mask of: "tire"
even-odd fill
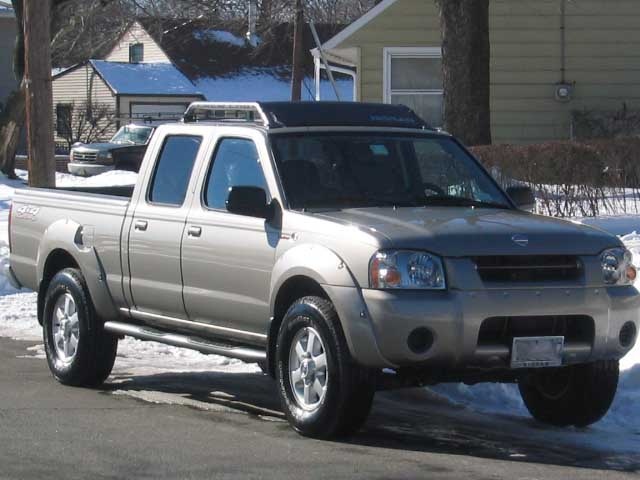
[[[613,401],[617,389],[619,373],[619,365],[617,359],[554,369],[545,369],[530,373],[519,382],[519,389],[523,400],[528,410],[535,419],[541,422],[557,426],[570,426],[585,427],[598,421],[607,413]]]
[[[111,373],[117,352],[117,338],[103,330],[103,325],[96,313],[88,291],[84,277],[78,269],[68,268],[59,272],[53,277],[46,293],[43,320],[43,331],[45,350],[49,367],[54,377],[62,384],[74,386],[95,387],[101,385]]]
[[[299,433],[305,436],[324,439],[348,436],[356,432],[364,423],[370,411],[375,391],[375,377],[372,371],[356,364],[350,354],[334,307],[327,299],[310,296],[297,300],[286,313],[279,331],[276,349],[276,378],[282,407],[291,426]],[[301,356],[296,346],[305,351]]]

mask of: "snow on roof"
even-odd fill
[[[192,96],[201,95],[195,85],[172,64],[158,63],[135,64],[120,62],[109,62],[101,60],[89,60],[92,66],[115,93],[125,95],[173,95]]]
[[[214,42],[227,43],[235,46],[244,47],[246,42],[245,39],[238,36],[229,31],[210,29],[205,29],[203,30],[198,30],[193,33],[194,37],[202,41],[210,41]]]
[[[271,69],[257,68],[253,69],[247,69],[236,75],[221,77],[205,77],[195,80],[196,88],[204,94],[208,101],[226,101],[230,102],[251,101],[289,101],[291,96],[291,85],[290,80],[279,75]],[[353,82],[350,78],[336,79],[337,86],[341,101],[353,101]],[[312,78],[307,77],[304,81],[302,95],[302,100],[314,100],[315,86]],[[330,82],[324,79],[321,83],[321,97],[322,101],[337,100]]]

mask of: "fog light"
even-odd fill
[[[416,329],[411,332],[408,338],[407,343],[409,348],[413,353],[418,354],[424,354],[430,349],[433,344],[434,338],[432,332],[426,328],[422,327]]]
[[[635,324],[630,321],[624,324],[620,331],[619,336],[619,341],[621,346],[625,348],[632,346],[635,342],[637,332]]]

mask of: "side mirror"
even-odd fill
[[[274,217],[274,209],[272,204],[267,202],[267,195],[264,189],[258,187],[246,186],[236,186],[231,188],[226,205],[228,211],[235,214],[266,219],[268,222]]]
[[[535,209],[535,197],[533,191],[530,187],[526,186],[511,186],[513,187],[508,187],[506,191],[509,196],[513,202],[519,209],[531,212]]]

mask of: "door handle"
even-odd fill
[[[190,226],[187,232],[188,236],[193,237],[200,237],[202,232],[202,228],[198,226]]]
[[[148,222],[145,220],[136,220],[134,224],[134,229],[138,231],[146,231],[148,226]]]

